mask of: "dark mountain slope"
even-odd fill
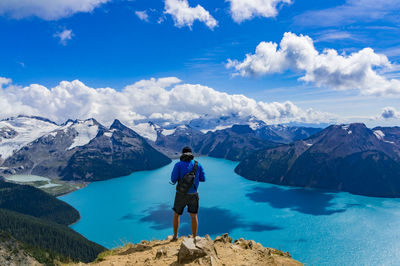
[[[161,129],[158,133],[157,139],[153,146],[172,157],[179,156],[181,150],[184,146],[188,146],[192,147],[195,153],[201,155],[205,155],[218,158],[223,158],[231,160],[238,161],[252,152],[264,148],[277,146],[278,144],[270,141],[264,140],[258,136],[256,134],[248,125],[236,125],[222,130],[210,131],[205,134],[200,131],[189,126],[183,126],[177,127],[173,133],[169,134],[164,133]]]
[[[79,220],[79,214],[74,208],[62,201],[36,188],[26,185],[21,185],[0,181],[0,236],[2,232],[21,243],[26,251],[41,263],[53,264],[54,260],[59,260],[63,262],[76,261],[91,261],[101,252],[106,249],[97,244],[88,240],[68,227],[68,225]]]
[[[305,139],[321,131],[323,128],[302,127],[282,125],[266,125],[255,130],[256,135],[265,140],[281,143],[289,144],[290,143],[298,140]]]
[[[340,190],[362,195],[388,197],[400,197],[400,151],[393,143],[389,143],[378,137],[375,132],[367,128],[362,124],[331,126],[311,137],[305,140],[297,141],[291,144],[257,152],[244,159],[234,170],[239,174],[249,179],[277,184],[294,186],[309,187]]]
[[[14,238],[24,244],[26,250],[41,263],[52,264],[54,260],[59,260],[63,262],[67,262],[71,260],[76,262],[78,261],[89,262],[94,260],[98,254],[106,250],[101,246],[88,240],[68,227],[60,224],[54,223],[44,219],[40,219],[32,216],[26,215],[0,208],[0,230],[9,234]]]
[[[380,139],[381,139],[386,142],[389,143],[396,145],[399,149],[400,147],[400,127],[396,126],[397,127],[377,127],[372,129],[375,135]]]
[[[267,140],[263,140],[255,135],[254,131],[248,125],[235,125],[230,128],[213,132],[208,132],[204,137],[202,141],[193,145],[195,152],[213,157],[226,159],[235,161],[239,161],[253,152],[261,149],[278,146],[278,144]]]
[[[61,224],[66,225],[72,224],[78,220],[80,216],[77,210],[68,204],[46,193],[39,189],[26,185],[21,185],[0,181],[0,208],[6,209],[44,219]]]
[[[66,180],[72,180],[95,181],[102,180],[127,175],[135,171],[150,170],[155,169],[168,164],[171,160],[148,144],[146,140],[131,129],[125,126],[117,120],[115,120],[108,131],[99,131],[98,135],[87,144],[81,147],[78,147],[76,151],[69,160],[66,168],[62,171],[61,176]]]

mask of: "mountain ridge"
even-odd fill
[[[360,123],[354,123],[347,125],[332,125],[307,139],[270,149],[265,149],[255,153],[246,158],[235,168],[235,172],[248,179],[282,185],[339,190],[362,195],[384,197],[400,197],[400,150],[396,145],[387,142],[375,134],[373,130]]]

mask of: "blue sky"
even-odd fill
[[[340,121],[361,121],[371,125],[397,125],[400,121],[400,97],[397,65],[400,59],[400,2],[391,0],[376,1],[366,0],[329,1],[305,0],[248,0],[250,14],[244,15],[233,11],[233,1],[240,5],[247,0],[171,0],[171,12],[167,11],[168,0],[86,0],[88,7],[63,5],[66,0],[56,0],[53,9],[47,7],[49,0],[40,0],[37,6],[32,6],[25,0],[18,3],[0,3],[0,33],[2,37],[0,44],[0,77],[12,79],[15,90],[34,84],[40,84],[50,89],[65,81],[79,80],[88,87],[95,88],[111,87],[118,91],[135,82],[152,78],[176,77],[186,84],[200,84],[228,94],[242,94],[257,101],[270,102],[283,102],[288,101],[305,110],[309,108],[322,112],[337,115]],[[348,69],[338,69],[339,73],[328,73],[321,77],[316,66],[294,67],[289,65],[302,60],[292,61],[287,54],[281,67],[277,71],[255,70],[259,61],[249,61],[247,66],[242,65],[247,54],[255,54],[256,47],[262,42],[277,42],[277,50],[286,32],[294,32],[293,41],[301,41],[303,36],[309,36],[317,53],[323,54],[324,49],[333,49],[338,52],[338,65],[341,59],[368,47],[373,49],[373,54],[367,54],[356,60],[364,61],[376,55],[384,55],[393,67],[388,67],[386,63],[366,63],[359,68],[376,71],[378,78],[386,79],[384,84],[375,77],[370,79],[386,88],[377,91],[367,87],[371,82],[368,77],[363,85],[352,87],[353,81],[343,81],[346,77],[350,79],[360,72],[343,75]],[[185,1],[191,9],[200,4],[202,11],[191,15],[193,20],[179,23],[179,18],[183,13],[172,14]],[[261,6],[276,2],[276,14],[265,13]],[[383,108],[391,108],[393,115],[381,118]],[[314,76],[308,81],[298,80],[307,74]],[[228,59],[236,60],[235,66],[227,67]],[[276,54],[260,54],[263,59],[268,56],[279,58]],[[335,64],[334,60],[326,59],[326,64]],[[339,82],[334,75],[342,75]],[[321,59],[314,56],[314,62]],[[266,68],[271,66],[263,61]],[[327,69],[338,67],[329,65]],[[326,75],[332,75],[329,81]]]

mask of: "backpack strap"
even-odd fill
[[[198,167],[198,163],[199,162],[195,161],[194,167],[192,171],[195,175],[196,172]]]
[[[196,191],[197,191],[197,188],[195,184],[195,180],[196,172],[198,167],[198,163],[195,159],[195,162],[194,167],[192,171],[194,175],[194,177],[192,185],[193,185]]]

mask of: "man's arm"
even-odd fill
[[[171,182],[175,184],[178,181],[179,177],[179,169],[178,164],[175,164],[175,165],[171,174]]]
[[[198,166],[200,166],[199,169],[199,181],[201,182],[205,182],[206,179],[203,167],[200,165]]]

